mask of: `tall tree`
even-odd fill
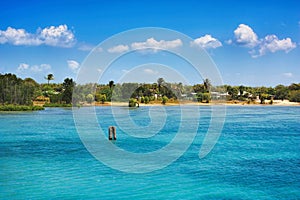
[[[48,82],[48,86],[49,84],[49,82],[52,80],[54,80],[54,75],[53,74],[49,74],[45,77],[44,77]]]
[[[115,85],[114,86],[114,81],[112,79],[110,82],[109,80],[109,86],[111,90]]]
[[[206,92],[210,92],[211,86],[212,86],[210,80],[206,78],[203,82],[204,86],[206,90]]]
[[[162,78],[158,78],[157,83],[158,83],[158,87],[159,91],[160,91],[162,84],[166,81]]]
[[[62,100],[66,102],[65,103],[69,104],[72,103],[72,97],[73,91],[75,84],[75,83],[72,78],[70,79],[71,78],[66,78],[63,83],[63,89]]]

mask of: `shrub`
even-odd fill
[[[168,100],[168,97],[167,96],[163,96],[162,99],[162,104],[164,104],[165,105]]]

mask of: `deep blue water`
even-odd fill
[[[71,109],[50,108],[43,111],[33,112],[0,113],[0,199],[7,199],[300,199],[300,107],[252,106],[233,106],[227,107],[227,115],[223,130],[218,142],[210,154],[203,159],[199,159],[198,153],[210,121],[210,107],[200,107],[201,118],[197,134],[193,142],[186,152],[177,160],[165,168],[151,172],[139,174],[122,172],[111,168],[100,162],[91,155],[80,140],[76,130]],[[179,107],[165,107],[167,113],[166,122],[158,134],[149,138],[139,138],[131,137],[117,127],[118,140],[113,144],[128,151],[142,153],[146,153],[162,148],[171,141],[179,125],[180,117]],[[147,114],[149,107],[129,110],[130,115],[137,125],[146,126],[152,121]],[[99,120],[106,134],[108,125],[116,125],[110,111],[110,107],[96,108]]]

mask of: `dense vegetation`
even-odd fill
[[[52,73],[45,77],[47,83],[39,84],[31,78],[22,79],[13,74],[0,74],[0,100],[1,110],[34,110],[39,108],[33,106],[33,102],[40,101],[45,101],[45,107],[57,107],[61,106],[66,107],[71,106],[73,102],[77,104],[98,102],[103,103],[111,101],[119,101],[128,102],[131,98],[131,102],[147,103],[158,102],[165,104],[169,102],[176,102],[180,100],[195,101],[206,103],[212,100],[223,98],[228,101],[243,101],[252,102],[258,98],[262,104],[267,100],[282,100],[286,99],[295,102],[300,102],[300,84],[294,83],[288,86],[278,85],[275,87],[260,87],[236,86],[231,86],[227,85],[214,87],[207,78],[202,83],[191,86],[180,83],[166,83],[163,78],[159,78],[156,83],[130,83],[116,84],[112,81],[106,84],[93,84],[77,85],[71,78],[66,78],[62,84],[50,83],[50,81],[55,79]],[[18,107],[18,105],[23,105],[28,107]]]
[[[40,106],[33,106],[19,105],[15,105],[10,104],[6,105],[0,105],[0,111],[32,111],[43,110],[44,108]]]

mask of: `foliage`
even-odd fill
[[[44,108],[40,106],[32,106],[20,105],[16,105],[9,104],[5,105],[0,105],[0,111],[31,111],[44,110]]]
[[[144,99],[144,103],[147,104],[151,101],[150,100],[148,96],[145,96]]]
[[[210,93],[206,92],[204,93],[201,92],[197,93],[197,101],[203,103],[209,103],[211,101],[211,97]]]
[[[94,101],[103,103],[106,101],[120,101],[125,102],[132,98],[138,103],[139,101],[146,104],[152,101],[161,102],[163,103],[171,100],[175,102],[178,100],[196,100],[200,102],[210,102],[211,98],[218,99],[218,95],[226,96],[228,100],[252,102],[259,97],[262,104],[267,100],[282,100],[287,99],[296,102],[300,102],[300,83],[294,83],[288,86],[278,85],[275,87],[264,87],[232,86],[228,85],[218,86],[213,86],[209,79],[204,79],[202,83],[191,85],[184,85],[181,83],[168,83],[163,78],[159,78],[156,83],[131,83],[115,84],[114,81],[110,81],[106,84],[98,84],[92,83],[75,86],[74,79],[66,78],[63,83],[48,83],[55,78],[53,74],[49,74],[45,77],[49,82],[40,84],[30,78],[22,79],[13,74],[0,74],[0,105],[12,104],[13,105],[24,105],[31,106],[33,101],[43,101],[40,96],[51,101],[45,106],[50,106],[71,105],[73,99],[74,104],[86,102],[92,103]]]
[[[86,96],[86,101],[89,103],[95,102],[93,101],[95,100],[94,95],[90,94],[89,94]]]
[[[49,74],[45,77],[44,77],[48,82],[48,86],[49,84],[49,82],[52,80],[54,80],[54,75],[53,74]]]
[[[97,102],[101,102],[103,105],[106,100],[106,95],[104,94],[97,94],[95,95],[95,99]]]
[[[138,101],[136,99],[132,98],[131,99],[130,97],[128,106],[131,107],[136,107],[138,105]]]
[[[294,90],[290,91],[289,97],[290,95],[290,101],[295,102],[300,102],[300,90]]]
[[[162,104],[166,105],[165,104],[167,103],[168,99],[168,97],[167,96],[163,96],[162,99]]]
[[[67,104],[73,103],[72,102],[72,97],[73,89],[75,85],[75,83],[74,83],[72,78],[70,79],[71,78],[66,78],[63,83],[62,86],[63,86],[62,101],[63,101]]]
[[[262,95],[261,93],[259,97],[260,99],[260,103],[263,104],[264,104],[266,99],[267,99],[269,95],[264,93],[262,93]]]
[[[27,105],[31,105],[32,101],[35,97],[35,91],[37,90],[37,86],[36,82],[29,79],[25,80],[23,80],[15,75],[10,73],[4,75],[0,74],[0,104],[14,104]]]

